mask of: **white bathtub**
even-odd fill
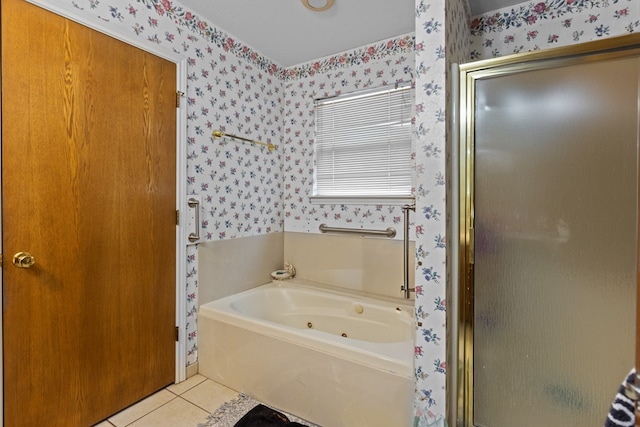
[[[412,425],[412,405],[414,392],[413,371],[413,349],[414,323],[413,306],[400,299],[375,299],[338,290],[334,288],[293,281],[275,281],[254,289],[200,306],[198,319],[199,339],[199,371],[205,376],[266,403],[325,427],[403,427]]]

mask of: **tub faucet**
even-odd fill
[[[285,264],[284,268],[287,273],[289,273],[290,276],[288,277],[292,278],[296,275],[296,271],[293,265],[288,262],[285,262]]]

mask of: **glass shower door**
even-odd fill
[[[543,427],[602,426],[618,385],[634,364],[637,243],[639,95],[640,61],[637,55],[629,57],[599,58],[511,73],[496,74],[476,81],[473,196],[475,235],[475,259],[473,288],[473,422],[475,426],[498,427]]]

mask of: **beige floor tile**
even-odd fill
[[[199,384],[208,379],[200,374],[197,374],[180,383],[172,385],[165,389],[177,395],[180,395]]]
[[[94,427],[113,427],[113,424],[112,424],[107,421],[104,421],[100,423],[93,426]]]
[[[236,398],[238,394],[237,392],[213,381],[207,379],[181,395],[181,397],[211,413],[215,411],[220,405],[229,400]]]
[[[206,422],[209,413],[193,404],[177,396],[176,398],[130,425],[130,427],[192,427],[202,423]]]
[[[166,390],[162,390],[126,409],[109,418],[108,421],[118,427],[124,427],[141,418],[170,401],[177,398],[174,394]]]

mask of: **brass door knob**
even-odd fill
[[[13,263],[16,267],[21,268],[30,268],[35,264],[35,260],[34,256],[27,252],[19,252],[14,255],[13,259]]]

